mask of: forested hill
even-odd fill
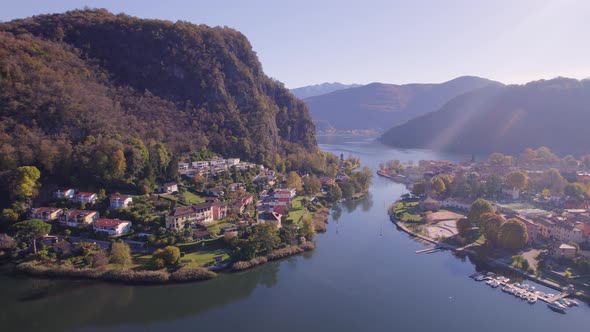
[[[500,83],[477,77],[469,76],[464,76],[439,84],[408,84],[402,85],[375,83],[308,98],[305,100],[309,107],[312,116],[319,130],[370,130],[383,131],[419,116],[437,110],[449,100],[461,94],[490,85],[500,85]]]
[[[314,126],[305,104],[297,99],[282,84],[266,77],[256,55],[246,37],[237,31],[227,28],[216,28],[188,23],[141,19],[121,14],[114,15],[105,10],[78,10],[62,14],[44,15],[0,24],[0,171],[4,175],[20,165],[37,165],[44,175],[60,177],[62,182],[96,181],[101,185],[135,183],[141,178],[152,182],[174,172],[174,161],[181,156],[216,153],[225,156],[235,156],[263,164],[288,168],[308,167],[318,151]]]
[[[590,144],[587,133],[587,125],[590,121],[590,81],[561,78],[550,80],[535,81],[527,84],[485,88],[454,98],[438,111],[420,117],[394,128],[383,134],[380,140],[388,145],[405,148],[428,148],[470,153],[487,153],[491,152],[518,153],[528,147],[535,148],[545,146],[560,154],[587,154],[590,150]]]

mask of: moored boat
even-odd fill
[[[552,310],[561,313],[565,313],[566,307],[562,305],[557,302],[552,302],[547,304],[547,306]]]

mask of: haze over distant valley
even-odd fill
[[[501,86],[501,83],[482,78],[470,76],[464,76],[439,84],[408,84],[402,85],[379,83],[373,83],[357,87],[349,88],[311,97],[305,99],[318,131],[372,131],[381,132],[419,116],[437,110],[452,98],[464,93],[487,86]]]

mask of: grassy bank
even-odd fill
[[[160,284],[178,282],[200,281],[207,280],[214,278],[216,274],[204,268],[196,267],[183,267],[175,271],[170,272],[165,270],[149,271],[150,270],[137,271],[123,268],[107,269],[78,268],[62,266],[48,266],[35,261],[18,264],[15,268],[16,272],[38,277],[60,278],[71,279],[89,279],[132,284]]]
[[[266,256],[260,256],[248,261],[239,261],[232,264],[232,271],[240,271],[250,269],[254,267],[265,263],[269,261],[272,261],[299,254],[304,252],[313,250],[316,246],[311,242],[306,242],[297,246],[292,246],[280,249],[275,250],[270,253]]]

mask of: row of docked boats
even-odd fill
[[[536,303],[538,299],[541,299],[548,303],[548,307],[553,310],[564,314],[567,307],[576,306],[579,304],[576,300],[563,298],[555,301],[551,301],[555,296],[556,294],[546,293],[536,290],[535,286],[523,283],[517,283],[509,284],[510,280],[503,276],[497,276],[492,272],[485,273],[487,274],[477,273],[470,276],[470,277],[477,281],[485,281],[486,284],[493,288],[497,288],[501,286],[501,290],[504,292],[526,301],[531,304]]]

